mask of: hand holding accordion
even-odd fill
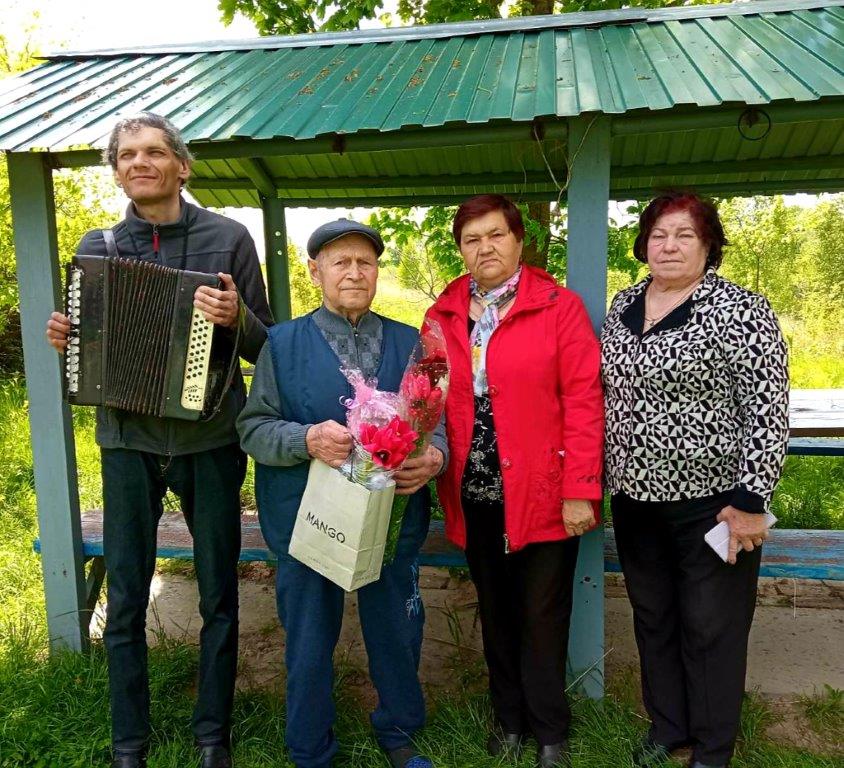
[[[66,352],[67,402],[83,405],[102,405],[141,414],[192,420],[211,417],[216,411],[228,387],[237,359],[237,339],[229,360],[219,360],[212,353],[213,326],[194,305],[194,295],[198,286],[221,287],[221,280],[215,275],[176,269],[151,262],[118,258],[81,255],[74,257],[68,268],[66,313],[71,325]]]

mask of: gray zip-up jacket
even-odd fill
[[[173,223],[154,225],[138,217],[131,202],[125,218],[112,228],[119,254],[124,257],[158,262],[168,266],[202,272],[231,274],[241,298],[240,356],[254,363],[266,338],[266,327],[273,323],[254,242],[243,224],[183,201],[179,220]],[[243,379],[238,368],[218,413],[210,420],[196,422],[135,414],[110,408],[97,408],[97,444],[104,448],[124,448],[164,455],[180,455],[208,450],[239,441],[234,421],[247,399]],[[101,230],[92,230],[83,237],[77,249],[78,254],[106,256],[106,247]],[[221,354],[229,355],[235,336],[234,331],[218,328],[215,333],[215,344],[221,345]]]

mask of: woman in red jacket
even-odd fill
[[[578,537],[596,525],[595,509],[601,497],[603,418],[599,347],[581,300],[543,270],[520,263],[525,229],[517,207],[501,195],[481,195],[462,203],[454,219],[453,234],[469,273],[450,283],[427,314],[443,327],[451,363],[451,379],[445,411],[451,460],[438,485],[448,537],[464,549],[477,592],[496,725],[487,741],[490,755],[517,754],[527,734],[532,733],[539,746],[537,764],[543,768],[567,764],[570,711],[564,692],[567,648]]]

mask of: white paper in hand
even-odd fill
[[[704,538],[709,545],[722,560],[726,563],[729,553],[729,546],[730,532],[728,522],[722,521],[706,533]],[[764,514],[764,520],[767,527],[770,528],[777,522],[777,518],[769,512]]]

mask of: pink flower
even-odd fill
[[[388,424],[379,427],[371,423],[360,424],[359,439],[362,447],[370,453],[374,463],[388,470],[398,469],[414,449],[418,434],[411,427],[409,423],[395,415]]]
[[[432,389],[430,380],[427,375],[409,372],[403,379],[401,383],[401,392],[408,401],[416,401],[420,400],[427,401]]]

